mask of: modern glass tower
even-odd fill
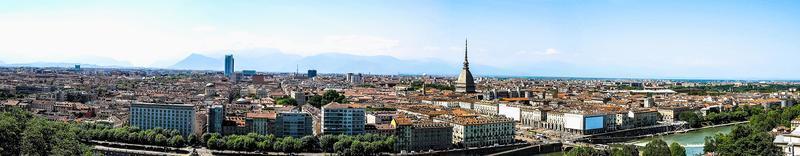
[[[233,76],[234,70],[234,60],[233,55],[226,55],[225,58],[225,68],[224,75],[227,77],[231,77],[232,74]]]

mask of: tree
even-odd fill
[[[652,141],[647,144],[646,145],[643,150],[643,155],[650,156],[670,156],[671,152],[670,153],[670,149],[667,144],[667,143],[660,139],[657,139]]]
[[[161,134],[157,134],[154,139],[156,145],[164,146],[167,145],[168,141],[168,139],[165,135]]]
[[[681,112],[678,117],[679,117],[680,120],[685,121],[688,123],[691,127],[696,128],[700,127],[701,125],[702,120],[697,113],[689,111],[685,112]]]
[[[187,144],[191,146],[193,146],[197,145],[198,140],[196,136],[197,135],[191,134],[190,134],[187,139]]]
[[[590,147],[589,147],[577,146],[579,147],[575,147],[564,155],[569,156],[592,156],[597,155],[598,152],[594,149]]]
[[[717,134],[712,138],[704,140],[706,145],[711,145],[709,149],[703,151],[711,152],[715,152],[720,155],[780,155],[781,152],[779,148],[772,143],[773,137],[765,131],[756,130],[749,125],[738,125],[728,134]]]
[[[173,137],[169,139],[169,146],[176,147],[180,147],[184,146],[185,143],[183,137],[180,135],[177,135],[173,136]]]
[[[26,128],[22,135],[21,146],[21,150],[23,154],[30,155],[48,155],[52,148],[52,144],[51,141],[54,140],[53,135],[56,131],[55,127],[49,124],[46,120],[37,118],[32,120],[28,123]]]
[[[77,137],[76,132],[78,131],[76,127],[67,125],[64,125],[64,130],[58,131],[55,136],[56,136],[51,150],[49,155],[60,155],[64,156],[71,155],[81,155],[87,153],[91,153],[91,149],[80,142]],[[63,126],[58,126],[61,127]]]
[[[313,151],[319,143],[319,142],[316,137],[312,136],[305,136],[301,138],[302,145],[301,149],[303,149],[306,151]]]
[[[222,140],[216,137],[213,137],[209,138],[206,144],[207,147],[211,149],[215,149],[219,150],[220,149],[224,149],[224,140]]]
[[[20,147],[20,141],[22,138],[22,131],[24,127],[19,125],[24,125],[11,113],[7,112],[3,112],[0,116],[0,143],[0,155],[19,155]]]
[[[617,146],[613,146],[612,149],[611,155],[614,156],[637,156],[639,155],[639,151],[637,150],[635,145],[615,145]]]
[[[685,148],[676,142],[673,142],[670,146],[670,148],[671,156],[686,156],[686,152]]]
[[[350,146],[348,154],[349,153],[353,155],[360,154],[360,153],[364,153],[364,146],[361,141],[353,141]]]
[[[297,105],[297,101],[295,99],[291,98],[278,98],[280,99],[276,100],[276,104],[283,105]]]
[[[320,147],[326,152],[333,152],[334,150],[334,144],[338,142],[338,138],[336,136],[332,135],[324,135],[320,137],[319,141],[320,143]]]

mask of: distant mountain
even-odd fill
[[[40,67],[38,68],[47,67],[57,67],[68,68],[72,68],[76,65],[81,65],[81,68],[134,68],[130,66],[114,66],[98,65],[94,64],[76,63],[51,62],[34,62],[32,63],[24,63],[4,64],[0,64],[0,66],[11,67]]]
[[[224,59],[220,58],[213,58],[205,56],[200,54],[193,53],[188,56],[182,60],[167,68],[176,69],[180,69],[201,70],[224,70]]]

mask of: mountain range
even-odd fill
[[[426,61],[414,60],[405,60],[383,55],[369,56],[354,55],[334,52],[302,57],[304,56],[281,53],[274,50],[253,50],[251,51],[238,51],[234,57],[236,70],[253,70],[271,72],[293,72],[297,70],[304,71],[310,69],[315,69],[321,73],[359,73],[382,74],[424,74],[450,75],[459,74],[461,66],[457,64],[448,64],[443,61],[433,60]],[[201,54],[194,53],[172,65],[165,68],[174,69],[209,70],[223,70],[224,62],[224,56],[212,57]],[[516,73],[511,71],[489,66],[481,65],[471,65],[472,71],[482,71],[478,74],[506,75]]]

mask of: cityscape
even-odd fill
[[[0,64],[0,155],[114,155],[125,156],[200,155],[365,155],[612,156],[727,156],[731,155],[786,156],[800,155],[800,76],[796,73],[800,39],[797,1],[471,1],[411,1],[257,1],[187,1],[175,2],[75,1],[9,2],[9,6],[0,6],[0,35]],[[326,36],[332,34],[354,32],[362,35]],[[630,24],[624,28],[608,28],[621,22]],[[170,28],[188,25],[194,28],[185,31]],[[691,23],[705,17],[713,22]],[[641,38],[638,33],[660,39]],[[519,15],[504,14],[520,10]]]

